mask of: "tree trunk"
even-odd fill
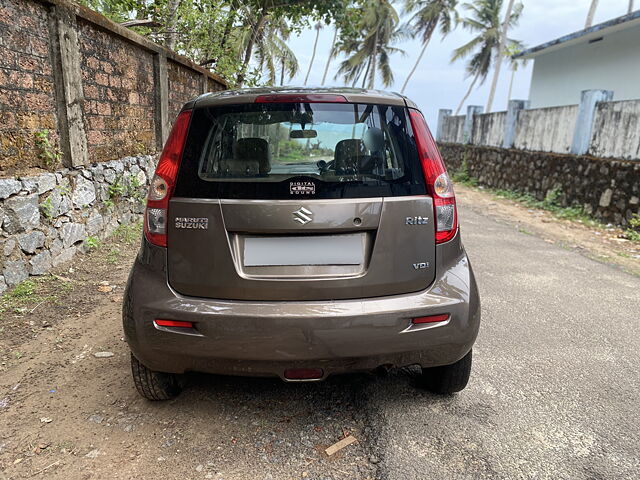
[[[632,13],[634,9],[634,0],[629,0],[628,7],[628,13]]]
[[[411,78],[415,72],[424,54],[429,43],[434,30],[435,31],[436,23],[431,21],[423,38],[423,46],[421,51],[412,69],[408,75],[401,89],[401,93],[405,93],[404,92]]]
[[[474,78],[467,91],[465,95],[456,109],[454,116],[458,115],[460,110],[469,96],[475,84],[479,78],[480,74],[478,72]]]
[[[168,49],[174,50],[177,42],[177,22],[178,18],[177,14],[177,10],[179,7],[182,0],[169,0],[167,7],[168,14],[166,27],[168,32],[166,39],[166,45]]]
[[[220,47],[222,52],[223,51],[230,33],[237,14],[236,1],[232,0],[230,3],[229,15],[226,22]],[[214,25],[213,21],[211,25]]]
[[[267,11],[266,7],[263,7],[258,21],[252,33],[246,48],[242,67],[237,79],[237,86],[241,87],[244,81],[247,69],[252,56],[253,50],[254,45],[266,22],[267,16]]]
[[[337,39],[338,31],[337,26],[334,30],[334,35],[330,52],[326,63],[324,72],[321,85],[324,85],[330,64],[335,52],[334,52]]]
[[[363,80],[361,86],[361,88],[365,88],[368,78],[371,65],[372,61],[370,56],[367,62],[367,66],[366,69],[364,73]],[[355,79],[354,82],[353,86],[355,86]]]
[[[283,86],[284,84],[285,66],[285,61],[286,60],[282,59],[281,64],[281,70],[280,85]]]
[[[315,27],[316,29],[316,36],[312,52],[312,57],[311,57],[309,66],[304,82],[304,86],[306,86],[308,81],[308,79],[312,69],[316,54],[317,46],[321,29],[323,28],[319,22]]]
[[[512,91],[516,69],[512,69],[512,73],[511,75],[508,93],[508,102],[511,100],[512,96]]]
[[[506,44],[507,33],[509,26],[510,18],[515,0],[509,0],[509,2],[502,27],[498,48],[497,56],[495,63],[494,73],[490,89],[489,96],[487,103],[486,112],[490,113],[492,108],[493,102],[503,60],[504,51]]]
[[[591,3],[586,20],[585,26],[585,30],[586,29],[592,26],[593,20],[598,4],[598,0],[592,0]]]
[[[379,24],[376,29],[374,40],[374,47],[372,55],[371,60],[369,75],[369,80],[368,89],[375,89],[375,80],[377,64],[378,39],[379,37]]]

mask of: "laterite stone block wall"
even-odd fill
[[[168,85],[169,111],[169,119],[174,120],[184,103],[198,95],[202,92],[204,79],[203,76],[191,70],[189,70],[174,62],[169,61],[167,66],[169,83]]]
[[[79,40],[83,66],[82,70],[84,94],[84,115],[87,122],[86,128],[89,157],[105,161],[117,159],[127,155],[151,153],[156,150],[156,135],[154,123],[155,114],[153,54],[138,48],[125,40],[114,38],[106,32],[96,28],[88,22],[79,22]]]
[[[45,129],[50,130],[50,141],[57,146],[57,126],[56,103],[50,54],[49,11],[47,6],[37,2],[21,0],[2,0],[0,6],[0,176],[44,166],[38,155],[35,140],[35,132]]]

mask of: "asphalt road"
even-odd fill
[[[628,479],[640,477],[640,279],[519,231],[512,225],[499,223],[466,207],[461,212],[463,239],[476,274],[481,294],[483,322],[474,352],[474,367],[469,387],[453,398],[440,398],[414,391],[397,375],[370,387],[366,396],[368,416],[376,432],[380,477],[391,479],[470,478]]]
[[[482,298],[483,321],[474,354],[474,369],[468,388],[456,396],[439,397],[415,388],[415,372],[408,368],[385,376],[353,375],[336,377],[322,383],[286,384],[277,380],[189,375],[183,395],[169,402],[154,403],[143,400],[134,391],[129,372],[129,354],[121,332],[118,300],[135,247],[117,268],[101,259],[100,251],[73,267],[85,290],[68,294],[85,299],[84,310],[49,319],[52,326],[15,350],[20,350],[0,373],[0,478],[123,479],[137,478],[243,480],[476,479],[480,478],[591,479],[638,478],[640,467],[640,376],[639,371],[640,279],[520,231],[514,226],[481,214],[481,207],[460,207],[463,238],[477,276]],[[343,435],[346,429],[360,441],[327,458],[322,451]],[[115,288],[111,293],[97,293],[98,280],[106,280]],[[108,350],[114,357],[96,359],[91,353]]]

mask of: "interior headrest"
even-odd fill
[[[248,163],[257,162],[258,168],[260,174],[267,174],[271,168],[269,144],[268,144],[267,140],[260,138],[241,138],[234,144],[234,161],[237,162]]]
[[[336,174],[357,174],[359,170],[359,161],[361,156],[365,155],[365,147],[363,143],[360,139],[347,139],[339,141],[336,145],[334,155]]]

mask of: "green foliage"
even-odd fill
[[[640,215],[635,213],[629,221],[629,228],[626,229],[624,233],[624,237],[632,241],[636,242],[640,242]]]
[[[50,141],[49,134],[50,133],[48,129],[42,129],[35,132],[35,142],[38,149],[39,150],[38,155],[43,162],[46,168],[51,170],[56,168],[60,163],[61,157],[62,155],[59,149]]]
[[[275,73],[283,67],[290,77],[298,67],[293,51],[286,44],[288,35],[297,32],[319,20],[329,23],[344,12],[352,0],[107,0],[78,0],[83,4],[107,16],[117,22],[134,19],[149,19],[161,26],[147,27],[133,27],[132,29],[156,42],[166,45],[225,78],[233,87],[238,81],[248,86],[263,83],[275,84]],[[250,66],[247,58],[258,65]]]
[[[121,224],[114,230],[113,236],[116,241],[122,242],[128,244],[133,244],[139,241],[141,236],[142,228],[142,222],[137,222],[135,223],[125,224]]]
[[[593,227],[597,227],[601,226],[598,222],[589,216],[581,206],[562,206],[559,201],[562,194],[559,189],[553,189],[548,192],[543,200],[539,200],[531,195],[507,190],[493,190],[494,194],[499,197],[513,200],[518,202],[529,208],[533,208],[542,209],[551,212],[555,217],[569,220],[578,221],[582,223]]]
[[[365,2],[356,2],[359,11],[353,13],[353,19],[357,22],[354,30],[349,30],[349,35],[342,37],[337,50],[347,55],[347,59],[341,62],[338,72],[346,82],[355,86],[362,79],[361,87],[374,88],[377,75],[381,77],[383,86],[388,87],[393,83],[394,77],[390,64],[390,58],[393,54],[405,52],[392,45],[408,36],[407,31],[399,27],[399,15],[389,0],[372,0]]]
[[[451,178],[454,183],[458,183],[463,184],[469,186],[475,186],[479,183],[476,178],[471,176],[468,160],[466,152],[463,157],[463,160],[459,168],[452,173]]]
[[[24,280],[24,281],[15,286],[14,289],[7,293],[8,297],[16,299],[24,299],[33,296],[36,290],[36,284],[31,280]]]
[[[106,260],[108,264],[114,265],[118,263],[120,259],[120,255],[121,253],[119,249],[115,247],[114,247],[109,250],[109,251],[106,256]]]
[[[123,181],[123,177],[121,175],[117,175],[113,183],[114,184],[109,185],[108,189],[109,197],[112,200],[121,198],[125,194],[127,190],[126,186]]]
[[[47,220],[51,221],[53,218],[53,204],[51,196],[48,196],[40,205],[40,210],[42,214]]]
[[[96,236],[88,236],[85,240],[84,242],[88,250],[91,251],[97,249],[100,245],[100,239]]]
[[[459,20],[463,28],[475,34],[473,38],[463,45],[455,49],[450,62],[468,58],[466,65],[466,72],[468,76],[473,78],[468,90],[455,112],[457,114],[478,81],[481,86],[486,79],[499,54],[502,36],[503,21],[501,15],[504,0],[477,0],[463,5],[469,15]],[[508,29],[515,27],[519,21],[523,8],[522,3],[518,3],[513,8],[509,21]],[[522,45],[520,41],[513,39],[505,38],[505,50],[521,49]]]
[[[9,311],[18,314],[23,314],[32,312],[41,304],[45,302],[50,302],[56,304],[60,301],[59,296],[70,292],[75,288],[72,282],[55,275],[46,275],[38,277],[33,277],[20,283],[0,297],[0,314]]]

